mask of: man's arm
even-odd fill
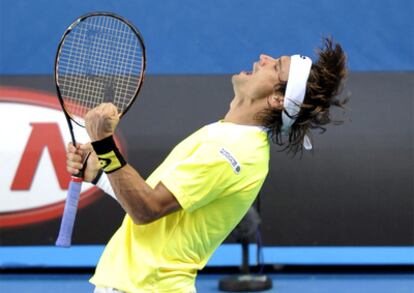
[[[155,188],[151,188],[133,167],[127,164],[121,168],[111,173],[107,174],[112,187],[119,202],[123,208],[130,216],[135,224],[146,224],[156,220],[168,214],[181,209],[181,206],[171,192],[160,182]],[[115,106],[110,103],[102,103],[101,105],[89,111],[85,117],[85,126],[89,136],[92,141],[100,141],[113,135],[116,127],[119,121],[119,115]]]
[[[156,220],[161,217],[180,209],[181,207],[176,199],[170,191],[161,183],[157,185],[153,190],[129,164],[110,174],[101,177],[98,184],[104,185],[111,184],[113,194],[126,212],[130,215],[135,224],[145,224]],[[84,181],[91,182],[96,177],[99,169],[99,164],[98,159],[92,148],[91,144],[79,144],[77,149],[69,142],[67,153],[67,171],[73,174],[78,174],[83,165],[82,163],[87,154],[92,153],[89,157],[84,175]]]
[[[181,207],[174,195],[160,182],[154,189],[150,187],[135,169],[128,164],[120,169],[108,175],[109,180],[119,202],[123,208],[131,218],[135,224],[147,224],[156,220],[166,215],[181,209]]]

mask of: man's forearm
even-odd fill
[[[123,208],[133,220],[135,224],[145,224],[151,222],[156,216],[158,207],[151,199],[152,194],[154,193],[154,189],[150,187],[135,169],[129,165],[127,165],[122,168],[114,172],[107,175],[116,196],[119,202]]]

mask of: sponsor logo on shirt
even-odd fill
[[[223,148],[221,148],[220,152],[224,157],[230,164],[233,170],[236,174],[239,174],[241,169],[240,165],[237,161],[232,154]]]

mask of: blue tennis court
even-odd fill
[[[310,274],[275,274],[271,275],[273,282],[273,289],[265,292],[292,293],[299,293],[303,292],[312,293],[412,293],[414,286],[414,275],[410,273],[370,274]],[[2,274],[0,278],[1,282],[1,292],[8,293],[14,292],[47,293],[67,293],[71,292],[86,293],[93,291],[93,286],[87,282],[90,275],[76,274]],[[197,286],[197,290],[201,293],[208,293],[223,292],[218,290],[218,280],[226,275],[205,275],[201,274],[198,279]]]

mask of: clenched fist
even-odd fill
[[[103,103],[88,112],[85,117],[85,126],[88,134],[92,141],[97,141],[113,135],[116,127],[119,121],[119,115],[116,106],[111,103]]]

